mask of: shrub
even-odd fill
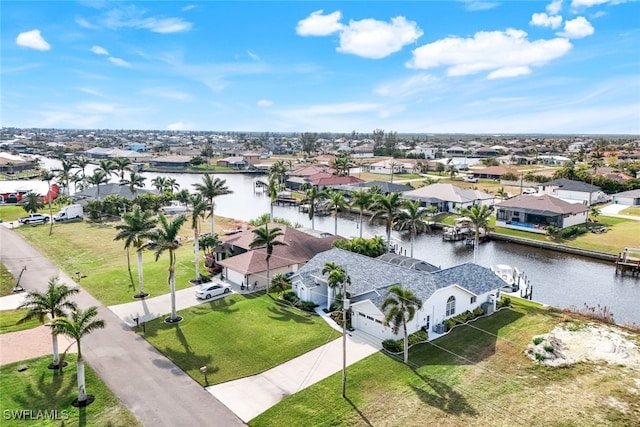
[[[297,296],[294,291],[289,290],[283,293],[282,297],[284,300],[289,302],[296,306],[299,304],[300,300]]]
[[[451,330],[456,323],[454,319],[455,318],[444,319],[444,323],[447,331]]]
[[[533,340],[534,345],[538,345],[543,341],[543,337],[534,337]]]
[[[425,330],[420,330],[408,336],[408,339],[409,345],[413,345],[428,340],[428,334]],[[402,340],[399,341],[402,342]]]
[[[587,231],[585,227],[583,226],[574,226],[561,230],[559,234],[562,239],[567,239],[581,235],[586,233]]]
[[[300,301],[298,305],[298,307],[302,310],[309,312],[314,312],[315,307],[319,305],[311,301]]]
[[[509,297],[503,297],[501,301],[503,307],[511,307],[512,303],[511,298]]]
[[[544,350],[550,353],[553,353],[555,349],[553,349],[555,348],[551,345],[548,344],[544,346]]]
[[[388,351],[393,353],[397,353],[402,351],[403,349],[402,343],[396,340],[389,339],[382,341],[383,348]]]
[[[543,354],[539,353],[535,353],[535,359],[539,361],[543,361],[546,360],[546,356]]]
[[[481,306],[477,307],[473,310],[473,313],[476,318],[477,317],[484,315],[484,311]]]

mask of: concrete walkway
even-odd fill
[[[343,351],[342,338],[338,338],[318,348],[260,374],[208,387],[208,391],[229,408],[244,421],[247,422],[276,404],[284,398],[308,387],[342,370]],[[347,366],[357,362],[379,351],[381,347],[376,347],[360,336],[349,335],[346,342]]]
[[[93,305],[98,307],[98,318],[105,320],[106,327],[83,338],[83,356],[109,388],[144,426],[219,425],[223,427],[245,425],[238,417],[145,340],[136,334],[113,313],[82,289],[74,300],[83,310]],[[9,228],[2,226],[0,230],[0,260],[13,275],[17,276],[23,267],[27,266],[20,283],[27,290],[36,289],[46,291],[48,280],[54,276],[59,276],[62,282],[71,285],[77,284]]]

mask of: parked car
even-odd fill
[[[231,288],[229,284],[223,284],[212,282],[208,282],[198,286],[195,293],[198,299],[209,299],[213,297],[231,292]]]
[[[50,220],[50,216],[39,213],[32,213],[25,217],[23,217],[19,218],[19,223],[26,225],[34,225],[48,223]]]
[[[523,188],[522,194],[530,194],[528,195],[536,194],[536,189],[532,188],[525,188],[524,190]]]
[[[479,179],[473,176],[466,176],[464,179],[465,182],[473,183],[477,183]]]

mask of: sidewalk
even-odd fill
[[[260,374],[212,386],[207,387],[207,391],[217,398],[243,420],[247,422],[276,404],[284,398],[310,386],[342,370],[342,338],[338,338],[322,346]],[[379,351],[381,347],[377,348],[357,335],[347,335],[347,365],[351,365]]]

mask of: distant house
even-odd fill
[[[188,167],[192,159],[191,157],[187,156],[164,156],[160,157],[153,157],[149,162],[150,167],[161,168],[184,168]]]
[[[117,195],[132,200],[139,195],[147,193],[157,194],[156,190],[148,190],[137,188],[135,194],[132,193],[128,185],[123,185],[116,183],[106,183],[99,186],[93,186],[76,193],[72,196],[74,200],[78,200],[78,203],[83,205],[90,200],[98,200],[98,195],[100,200],[104,200],[104,198],[110,195]]]
[[[416,146],[415,148],[406,152],[407,155],[412,155],[417,157],[424,156],[425,159],[435,159],[436,153],[438,152],[438,148],[427,146]]]
[[[402,193],[401,199],[419,200],[422,206],[436,206],[439,212],[447,212],[458,213],[462,210],[471,207],[476,204],[483,205],[492,206],[495,200],[495,196],[478,190],[466,189],[450,184],[438,184],[436,183],[413,190]]]
[[[249,165],[242,156],[233,156],[224,158],[216,160],[216,166],[227,167],[234,169],[244,169]]]
[[[490,166],[485,168],[476,170],[473,171],[473,176],[477,178],[486,179],[501,180],[504,175],[512,174],[519,177],[520,173],[517,169],[515,169],[502,166]]]
[[[251,249],[250,245],[256,236],[250,229],[223,239],[224,250],[220,252],[218,258],[226,257],[222,259],[217,259],[217,263],[223,267],[223,273],[227,280],[238,285],[250,285],[266,286],[266,248]],[[292,228],[279,224],[269,224],[270,228],[279,227],[284,234],[278,239],[287,244],[275,246],[270,261],[270,276],[279,273],[283,274],[295,272],[318,253],[330,249],[335,241],[341,237],[330,235],[320,237]]]
[[[463,147],[459,146],[454,146],[445,150],[445,153],[447,157],[459,156],[463,156],[467,153],[467,149]]]
[[[590,208],[582,203],[570,203],[559,198],[544,194],[545,195],[520,195],[495,205],[496,211],[496,226],[544,234],[546,227],[551,225],[561,229],[580,224],[585,224]]]
[[[613,204],[627,205],[632,206],[640,206],[640,188],[635,190],[626,191],[618,193],[612,195],[613,199]]]
[[[364,166],[369,172],[390,175],[392,174],[407,173],[412,171],[415,165],[415,163],[404,160],[404,161],[396,159],[386,159],[381,161],[380,161]]]
[[[134,161],[150,159],[151,155],[147,153],[130,150],[124,150],[117,148],[112,148],[94,147],[90,149],[85,151],[84,155],[88,158],[99,160],[119,158],[128,158]]]
[[[551,195],[566,201],[574,203],[584,203],[589,204],[606,202],[610,199],[599,187],[585,182],[562,178],[537,185],[538,193]]]
[[[147,145],[148,144],[135,142],[136,143],[130,143],[126,146],[127,150],[129,150],[139,152],[145,152],[148,150]]]
[[[404,288],[411,289],[423,304],[407,326],[409,334],[425,328],[434,336],[433,331],[444,332],[443,328],[439,327],[444,321],[465,311],[482,307],[489,313],[495,311],[495,302],[504,283],[500,278],[489,269],[470,263],[441,270],[429,268],[410,268],[429,264],[414,261],[408,262],[404,260],[376,259],[335,248],[317,254],[292,277],[292,288],[301,300],[313,302],[323,307],[331,305],[339,289],[334,292],[327,285],[327,276],[321,273],[326,262],[333,262],[343,267],[352,281],[346,290],[350,294],[351,322],[353,328],[381,340],[402,338],[402,330],[395,335],[391,328],[384,325],[384,313],[381,306],[391,286],[398,284]]]
[[[29,160],[20,156],[11,154],[4,152],[0,152],[0,172],[7,174],[12,174],[23,171],[28,170],[35,169],[37,163],[33,160]]]

